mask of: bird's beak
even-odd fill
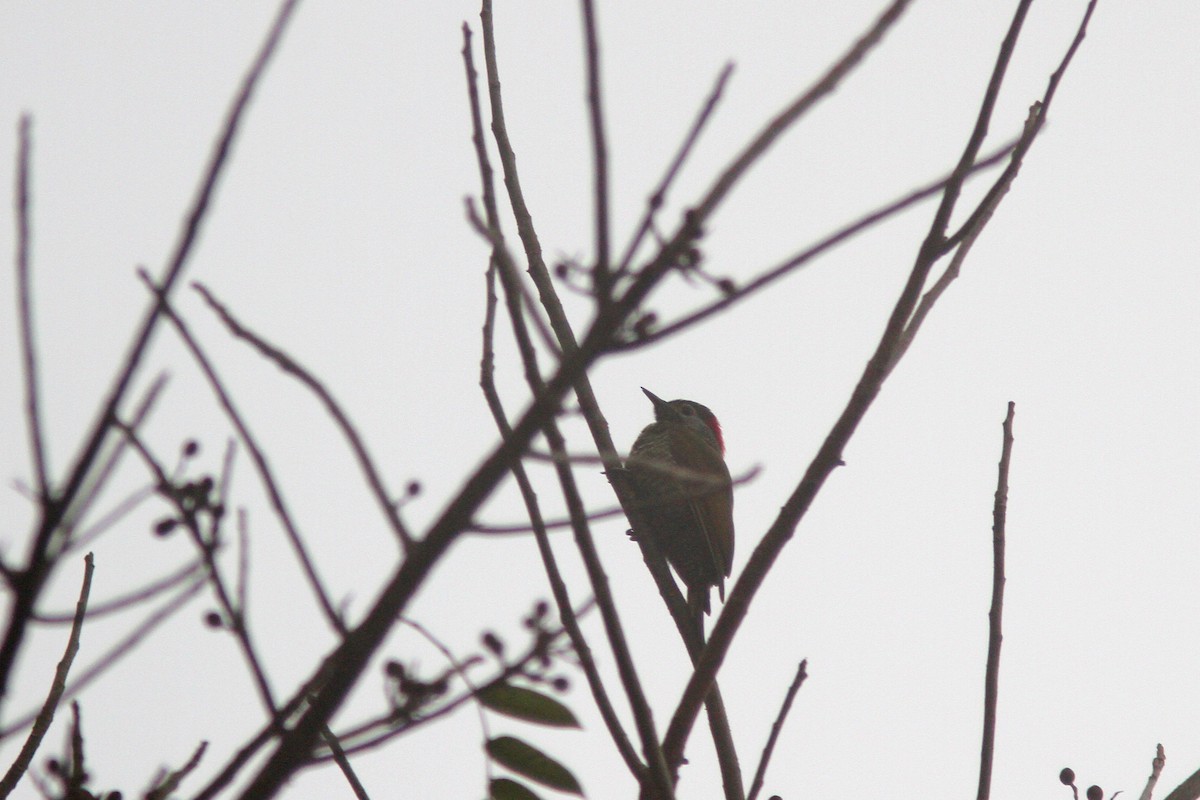
[[[641,386],[643,392],[650,400],[654,406],[657,418],[658,413],[669,408],[667,402],[663,400],[648,390]]]

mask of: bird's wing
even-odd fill
[[[719,452],[705,443],[676,437],[671,446],[671,454],[675,464],[692,464],[697,477],[684,481],[689,487],[689,505],[698,525],[703,532],[710,557],[718,575],[728,576],[731,571],[734,543],[732,479],[729,470]],[[717,582],[723,599],[722,581]]]

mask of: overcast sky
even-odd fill
[[[1082,783],[1140,793],[1158,741],[1167,748],[1166,791],[1200,766],[1197,576],[1200,572],[1200,270],[1200,7],[1191,0],[1103,0],[1018,181],[884,391],[758,597],[720,676],[747,781],[797,660],[808,657],[810,675],[787,723],[765,788],[784,797],[967,797],[976,789],[991,566],[991,510],[1006,402],[1017,404],[1009,509],[1007,600],[993,797],[1070,797],[1056,774],[1071,765]],[[249,325],[320,375],[356,421],[395,490],[416,479],[425,489],[403,512],[419,532],[497,439],[477,384],[487,247],[464,220],[464,198],[478,195],[460,51],[463,20],[479,31],[474,2],[348,3],[304,2],[252,106],[186,277],[204,282]],[[18,116],[32,113],[35,316],[52,474],[66,473],[148,300],[136,267],[162,272],[232,94],[274,14],[274,2],[80,3],[9,1],[0,8],[0,187],[13,186]],[[663,345],[600,362],[592,378],[618,444],[628,446],[652,413],[638,387],[707,403],[723,421],[732,471],[762,470],[737,492],[735,577],[845,404],[898,293],[933,209],[927,204],[838,249],[765,293]],[[749,175],[710,224],[703,247],[710,272],[744,282],[865,211],[947,171],[959,156],[1015,1],[918,0],[878,51]],[[622,244],[722,65],[737,65],[724,101],[670,199],[666,229],[764,122],[819,75],[872,21],[884,2],[618,0],[598,3],[612,172],[614,241]],[[231,638],[203,627],[204,595],[81,696],[94,787],[137,794],[160,766],[182,764],[201,738],[212,742],[189,796],[260,723],[260,710]],[[320,404],[226,333],[186,285],[176,297],[268,451],[323,576],[354,619],[390,573],[396,549]],[[577,3],[513,0],[496,7],[502,88],[527,198],[549,259],[592,258],[592,196]],[[531,538],[460,541],[409,611],[463,657],[488,628],[521,645],[520,616],[548,592]],[[239,454],[232,501],[249,512],[252,622],[279,694],[286,697],[331,645],[246,456]],[[356,763],[373,797],[479,797],[486,786],[478,716],[466,711]],[[622,521],[605,521],[595,531],[656,715],[664,726],[687,676],[686,658]],[[203,445],[192,474],[219,470],[230,428],[177,340],[164,329],[137,381],[143,389],[163,369],[172,377],[145,438],[167,462],[193,436]],[[30,482],[11,279],[0,281],[0,552],[22,559],[34,511],[16,485]],[[991,130],[992,145],[1014,136],[1075,32],[1083,0],[1045,0],[1032,10]],[[165,506],[149,502],[97,542],[94,602],[120,594],[188,560],[187,541],[148,533]],[[628,797],[634,790],[577,675],[572,675],[583,732],[543,732],[493,717],[491,732],[525,735],[573,767],[591,798]],[[67,631],[39,629],[20,663],[4,724],[41,701]],[[720,798],[712,747],[700,722],[679,789],[682,798]],[[665,318],[704,303],[711,289],[671,278],[650,303]],[[445,666],[436,651],[404,631],[384,651],[433,675]],[[287,790],[296,799],[348,796],[343,779],[327,770],[304,773]],[[337,722],[344,726],[382,707],[380,671],[372,670]],[[502,345],[497,374],[511,413],[526,403],[516,353]],[[78,666],[94,662],[132,619],[87,626]],[[55,577],[45,609],[71,608],[82,568],[78,556]],[[480,517],[496,524],[521,518],[512,485],[504,485]],[[556,540],[578,602],[589,594],[569,540]],[[103,508],[149,479],[130,459]],[[613,502],[599,469],[580,468],[591,504]],[[615,675],[595,616],[586,623],[606,676]],[[585,298],[568,300],[578,330],[590,319]],[[0,229],[0,254],[14,252],[12,215]],[[62,746],[65,714],[56,721],[45,755]],[[587,453],[589,438],[571,421],[571,448]],[[539,471],[541,498],[555,510],[553,483]]]

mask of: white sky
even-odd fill
[[[966,797],[975,792],[991,563],[990,511],[1006,401],[1017,401],[995,797],[1069,797],[1056,774],[1069,764],[1084,785],[1140,793],[1157,741],[1166,746],[1165,792],[1200,766],[1196,574],[1200,574],[1200,344],[1199,6],[1189,0],[1103,1],[1018,182],[874,408],[758,598],[720,676],[747,782],[796,661],[808,657],[810,673],[780,742],[766,789],[784,796]],[[460,55],[462,20],[479,29],[475,2],[339,3],[305,2],[256,99],[186,277],[204,281],[248,323],[322,377],[356,420],[395,489],[416,478],[426,490],[404,513],[416,529],[429,521],[497,438],[477,386],[486,247],[464,222],[463,198],[478,193]],[[27,3],[0,5],[0,186],[12,187],[18,114],[34,114],[34,270],[43,391],[53,474],[65,473],[147,301],[134,268],[162,270],[228,102],[274,11],[274,3]],[[735,577],[847,399],[910,264],[932,208],[924,205],[676,341],[601,363],[592,377],[618,443],[630,443],[651,412],[638,387],[707,403],[722,417],[734,473],[761,466],[762,476],[737,492]],[[704,246],[710,270],[742,282],[869,208],[944,172],[958,157],[1014,2],[918,1],[878,53],[749,175],[710,226]],[[875,17],[883,2],[617,2],[600,3],[616,242],[622,243],[722,64],[738,65],[726,99],[672,197],[671,214],[696,197],[757,127],[813,79]],[[181,765],[201,738],[212,742],[199,775],[210,776],[261,718],[231,639],[203,628],[204,598],[82,695],[90,767],[97,788],[138,793],[160,765]],[[311,396],[229,338],[186,287],[176,296],[266,447],[333,595],[360,614],[390,571],[394,549],[341,442]],[[496,8],[506,110],[530,206],[548,257],[591,257],[591,195],[577,3],[516,0]],[[530,539],[458,543],[410,612],[463,655],[487,628],[520,645],[519,617],[548,592]],[[250,510],[253,624],[279,694],[286,696],[330,644],[243,453],[236,467],[235,503]],[[356,763],[373,797],[478,797],[485,781],[478,717],[469,711]],[[595,532],[661,726],[687,677],[684,654],[622,523],[609,520]],[[0,547],[10,560],[22,558],[33,512],[12,483],[29,479],[11,279],[0,282],[0,475]],[[139,385],[166,367],[173,379],[146,438],[167,461],[187,437],[203,442],[198,469],[217,471],[229,429],[174,337],[160,335]],[[1085,2],[1057,0],[1034,6],[991,132],[995,143],[1014,135],[1070,39]],[[569,763],[593,798],[630,796],[633,789],[577,676],[568,702],[586,720],[585,731],[547,733],[493,717],[492,732],[525,735]],[[147,531],[164,509],[151,503],[96,544],[95,602],[143,583],[189,557],[184,539],[156,540]],[[8,717],[40,703],[67,631],[39,630],[21,661]],[[682,798],[720,797],[711,746],[701,722],[679,787]],[[349,796],[339,775],[305,772],[287,791],[296,798]],[[440,657],[407,632],[390,640],[385,653],[439,672]],[[674,279],[654,299],[662,315],[700,304],[706,290]],[[102,653],[125,624],[107,620],[85,628],[78,669]],[[513,414],[525,404],[518,362],[504,346],[498,375]],[[374,669],[338,722],[359,720],[383,701]],[[76,560],[59,573],[45,607],[70,608],[82,569]],[[495,523],[521,516],[509,485],[482,515]],[[588,593],[566,536],[557,540],[579,601]],[[580,470],[596,507],[611,503],[602,475]],[[131,461],[105,507],[145,480]],[[606,675],[614,675],[594,617],[587,621]],[[44,754],[60,751],[66,714],[60,715]],[[13,253],[13,224],[2,225],[0,252]],[[541,472],[540,497],[553,508],[554,486]],[[588,440],[573,422],[572,447],[586,451]],[[581,327],[588,307],[576,297],[570,307]]]

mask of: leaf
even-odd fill
[[[540,796],[535,793],[523,784],[517,782],[507,778],[499,778],[491,781],[489,795],[491,800],[542,800]]]
[[[544,753],[521,740],[510,736],[500,736],[486,742],[486,750],[493,760],[511,770],[551,788],[583,796],[582,788],[572,773],[560,763]]]
[[[506,683],[498,683],[483,689],[477,696],[484,706],[496,712],[515,718],[548,726],[579,728],[579,723],[569,708],[554,698],[532,689],[516,686]]]

